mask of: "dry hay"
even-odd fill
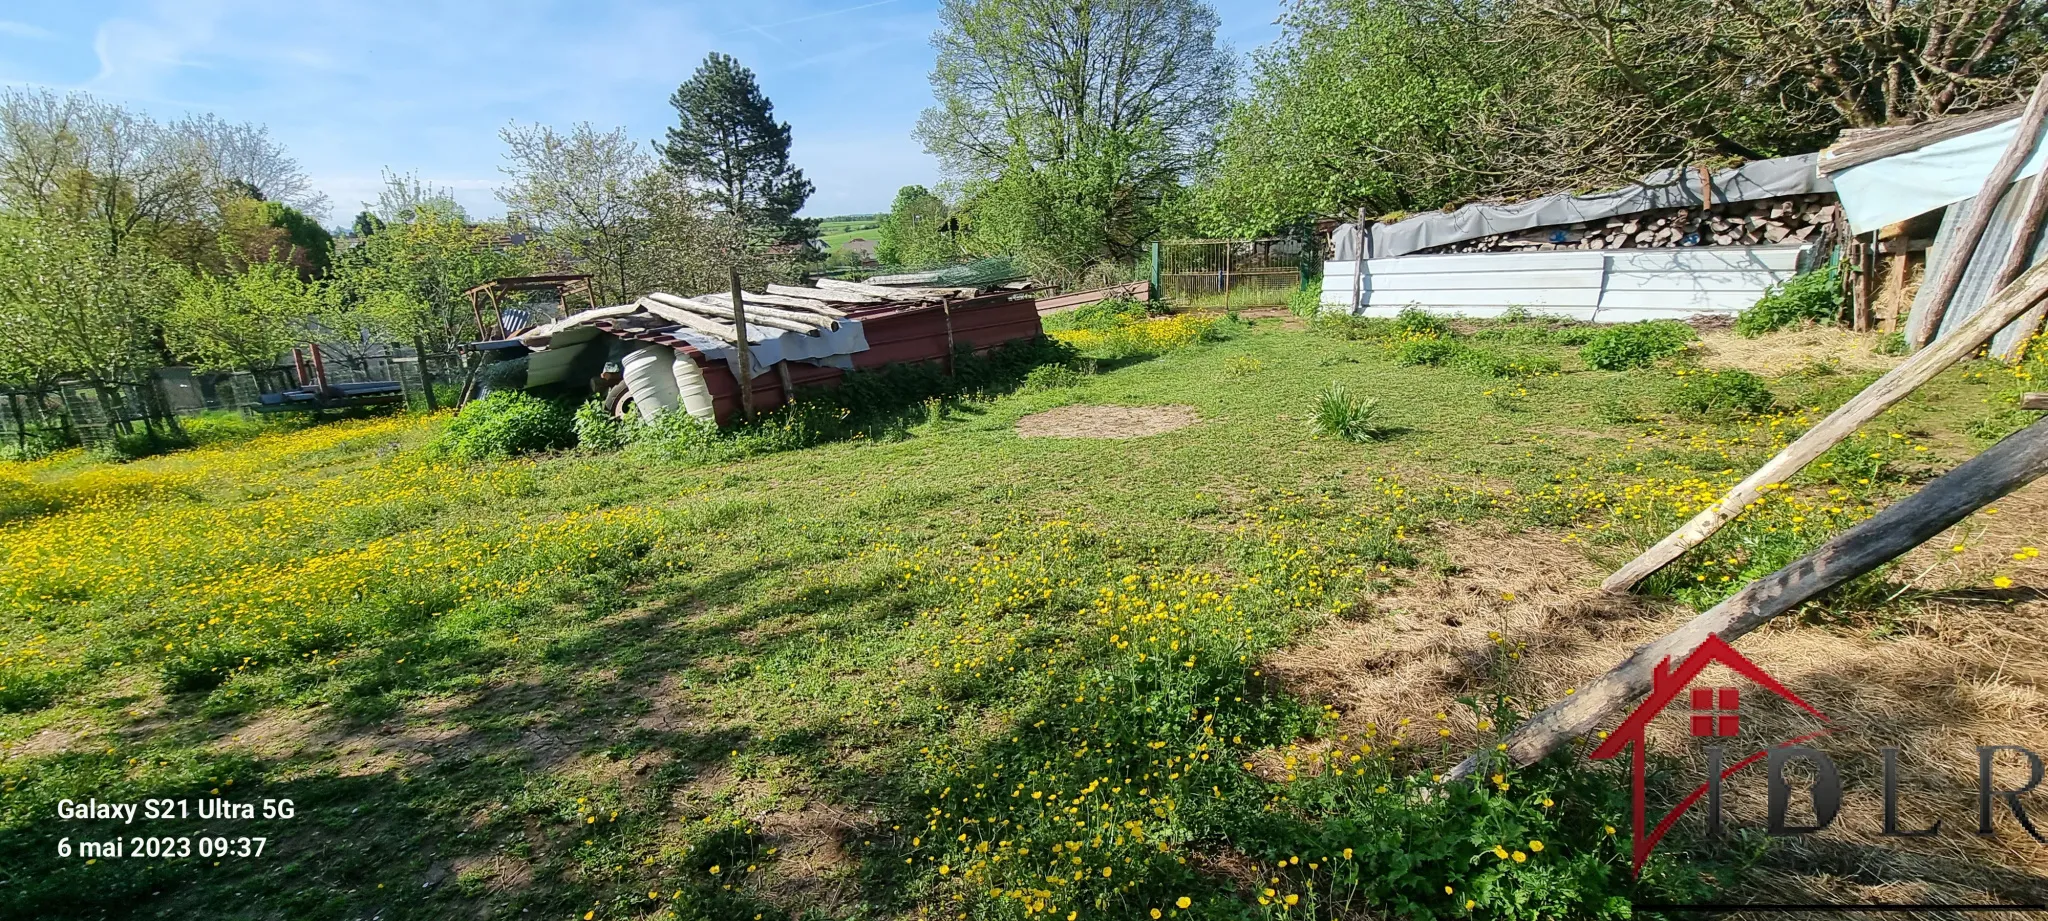
[[[1879,354],[1873,349],[1884,336],[1879,333],[1858,333],[1835,327],[1815,326],[1772,333],[1752,339],[1727,331],[1701,331],[1701,346],[1695,351],[1703,365],[1716,370],[1738,369],[1773,376],[1820,367],[1846,373],[1889,371],[1904,358]]]
[[[1834,622],[1785,618],[1736,642],[1739,650],[1832,719],[1835,733],[1815,744],[1834,758],[1845,788],[1840,816],[1820,834],[1778,840],[1762,867],[1767,876],[1745,897],[1787,902],[2040,902],[2048,899],[2048,846],[2027,838],[2001,804],[1994,837],[1975,835],[1976,746],[2009,744],[2048,754],[2048,557],[2013,561],[2017,547],[2048,544],[2048,482],[1999,502],[1997,514],[1973,519],[1909,556],[1895,576],[1917,579],[1904,604]],[[1603,673],[1631,650],[1693,616],[1690,609],[1597,591],[1604,569],[1552,535],[1496,529],[1443,534],[1446,551],[1461,569],[1446,577],[1417,573],[1410,584],[1372,602],[1369,614],[1323,625],[1300,644],[1269,659],[1264,668],[1296,692],[1338,708],[1340,732],[1360,732],[1370,724],[1434,752],[1440,726],[1451,730],[1445,762],[1487,740],[1456,698],[1505,691],[1526,711],[1540,708]],[[1695,686],[1743,686],[1742,734],[1728,744],[1728,760],[1822,727],[1815,719],[1715,666]],[[1918,829],[1940,817],[1942,833],[1926,838],[1882,837],[1881,753],[1882,746],[1898,746],[1903,828]],[[1679,777],[1704,777],[1700,741],[1688,737],[1683,698],[1650,727],[1651,750],[1685,757]],[[1726,815],[1733,828],[1762,829],[1763,768],[1753,766],[1726,783]],[[2025,782],[2024,765],[2015,757],[2000,761],[1996,777],[2008,789]],[[2038,790],[2021,798],[2038,828],[2048,824],[2048,796]],[[1697,808],[1680,823],[1695,841],[1703,828]],[[1803,796],[1795,796],[1791,822],[1809,814]],[[1993,572],[2014,580],[2010,589],[1991,590]],[[1669,807],[1669,797],[1651,804],[1655,813]]]
[[[1195,424],[1199,419],[1192,407],[1181,405],[1139,407],[1119,406],[1068,406],[1026,416],[1017,421],[1016,430],[1020,437],[1124,439],[1162,434]]]

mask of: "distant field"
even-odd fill
[[[857,238],[873,240],[877,238],[879,226],[878,221],[872,218],[852,219],[829,220],[820,224],[820,236],[832,249],[836,249],[848,241]]]

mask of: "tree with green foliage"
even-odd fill
[[[103,387],[141,383],[163,358],[156,335],[171,297],[170,266],[144,247],[131,246],[109,253],[106,240],[91,229],[67,221],[22,215],[0,216],[0,379],[20,385],[44,385],[71,374]]]
[[[1364,206],[1373,216],[1440,208],[1476,198],[1504,198],[1619,185],[1660,168],[1788,155],[1818,149],[1844,128],[1929,119],[2022,98],[2048,59],[2048,19],[2028,12],[2030,0],[1959,0],[1902,4],[1880,0],[1674,0],[1297,0],[1282,17],[1283,37],[1259,56],[1249,96],[1235,106],[1222,136],[1219,169],[1202,191],[1200,211],[1207,233],[1253,236]]]
[[[190,272],[177,279],[177,293],[163,316],[167,345],[175,355],[205,370],[260,369],[274,366],[279,356],[311,338],[312,325],[323,304],[317,284],[304,279],[290,262],[260,260],[233,274]]]
[[[877,229],[876,259],[884,265],[926,265],[950,260],[959,253],[955,233],[949,223],[953,217],[945,202],[920,184],[899,188],[890,212],[880,218]]]
[[[790,161],[790,124],[774,120],[772,103],[764,96],[752,71],[740,65],[734,57],[714,52],[669,99],[679,118],[679,126],[669,129],[662,150],[668,167],[690,182],[720,214],[776,242],[791,243],[806,241],[816,234],[816,221],[796,217],[814,187]]]
[[[1041,265],[1074,269],[1098,259],[1128,259],[1161,228],[1160,206],[1201,167],[1230,92],[1232,66],[1228,51],[1216,42],[1217,15],[1201,0],[945,0],[934,44],[939,52],[931,80],[937,104],[922,114],[915,134],[964,189],[976,249],[1019,255]]]
[[[532,273],[534,267],[523,248],[503,245],[501,228],[468,223],[461,215],[430,201],[407,207],[411,220],[394,223],[338,255],[326,290],[327,310],[336,322],[382,338],[418,344],[430,351],[442,351],[479,336],[466,290],[491,279]]]

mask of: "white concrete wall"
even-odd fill
[[[1530,312],[1601,322],[1627,322],[1652,319],[1680,319],[1698,313],[1735,313],[1750,306],[1773,284],[1793,277],[1802,246],[1763,246],[1428,255],[1366,260],[1364,279],[1358,285],[1363,316],[1390,316],[1411,305],[1431,312],[1485,318],[1518,306]],[[1355,262],[1334,260],[1325,264],[1321,302],[1326,311],[1345,311],[1353,299]]]

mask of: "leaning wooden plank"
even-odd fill
[[[637,304],[626,304],[585,310],[535,328],[517,337],[521,342],[529,347],[543,347],[556,335],[565,330],[586,324],[592,321],[630,314],[640,309]]]
[[[1947,336],[1916,353],[1833,412],[1676,531],[1615,572],[1602,585],[1608,591],[1625,591],[1709,537],[1737,515],[1773,484],[1784,481],[1871,420],[1959,360],[1974,353],[1990,337],[2048,295],[2048,261],[2026,272]]]
[[[698,332],[710,335],[727,343],[736,343],[740,334],[735,327],[701,315],[690,310],[680,309],[643,297],[639,302],[642,308],[657,317]]]
[[[1927,308],[1912,315],[1910,337],[1915,348],[1923,347],[1937,336],[1943,318],[1982,237],[1988,228],[1999,202],[2036,146],[2044,120],[2048,115],[2048,74],[2044,74],[2035,88],[2011,142],[1984,181],[1966,222],[1944,249],[1941,261],[1924,300]]]
[[[744,302],[750,305],[758,303],[766,305],[787,307],[835,318],[843,318],[847,316],[846,312],[830,306],[827,302],[809,298],[750,292],[744,292]]]
[[[1751,584],[1678,629],[1638,649],[1598,679],[1523,723],[1505,739],[1505,756],[1516,765],[1529,765],[1590,731],[1651,688],[1659,663],[1681,661],[1711,634],[1730,642],[1821,594],[1868,572],[1929,540],[1986,505],[2048,473],[2048,419],[2042,419],[2007,438],[1782,569]],[[1483,751],[1468,757],[1449,774],[1452,779],[1467,776],[1485,764],[1493,751]]]
[[[823,299],[835,303],[850,303],[863,304],[883,302],[889,298],[870,296],[842,290],[825,290],[818,288],[771,284],[766,286],[768,293],[785,296],[812,299]]]
[[[806,335],[819,335],[822,327],[819,321],[826,321],[821,317],[810,317],[805,321],[788,320],[782,317],[757,315],[753,309],[746,309],[743,322],[730,305],[731,292],[725,292],[725,303],[716,302],[712,295],[681,299],[681,309],[686,309],[715,318],[733,321],[737,327],[741,322],[751,326],[788,331]]]

